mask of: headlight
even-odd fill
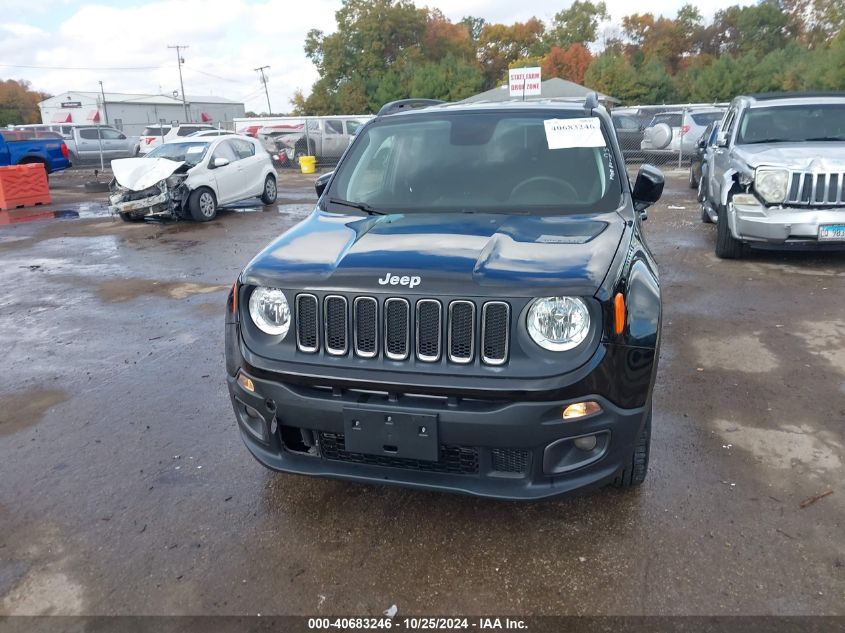
[[[758,168],[756,171],[754,185],[755,190],[765,202],[772,204],[782,203],[786,199],[789,176],[789,172],[785,170],[775,169]]]
[[[529,310],[527,320],[527,328],[530,336],[539,346],[552,351],[565,351],[575,348],[583,342],[589,333],[590,319],[586,304],[580,298],[560,296],[537,299]]]
[[[267,334],[284,338],[290,328],[291,318],[289,305],[284,294],[281,289],[262,287],[258,286],[254,289],[249,301],[249,312],[252,320],[259,329]]]

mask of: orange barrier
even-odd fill
[[[48,204],[52,203],[45,167],[41,162],[23,165],[0,167],[0,210],[7,210],[22,207]]]

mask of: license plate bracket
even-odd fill
[[[823,242],[841,242],[845,241],[845,223],[840,224],[828,224],[819,226],[818,241]]]
[[[432,461],[439,461],[439,447],[437,421],[437,415],[423,414],[397,413],[375,408],[344,408],[343,413],[346,451],[371,455]]]

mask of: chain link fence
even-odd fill
[[[727,108],[727,104],[689,104],[649,105],[614,108],[611,113],[618,140],[628,164],[650,163],[669,168],[685,168],[698,157],[699,141],[711,125],[718,124]]]

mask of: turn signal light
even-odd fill
[[[624,330],[626,318],[626,310],[624,296],[622,293],[617,293],[614,298],[614,330],[617,335],[621,334]]]
[[[253,393],[255,392],[255,387],[253,381],[242,373],[238,374],[238,383],[246,390]]]
[[[564,408],[562,415],[563,420],[571,420],[576,419],[601,412],[602,410],[601,406],[596,401],[585,401],[571,404]]]

